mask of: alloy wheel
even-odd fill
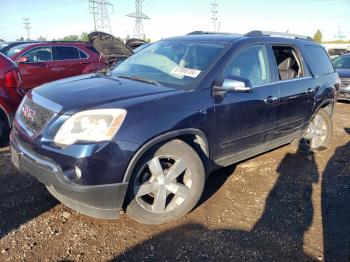
[[[305,136],[306,140],[308,141],[311,148],[318,148],[323,146],[327,138],[328,132],[327,128],[327,124],[325,120],[320,114],[316,114],[309,126]]]

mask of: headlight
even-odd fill
[[[125,109],[99,109],[93,110],[83,111],[75,114],[68,118],[60,128],[54,138],[54,142],[59,145],[71,145],[79,141],[94,142],[108,141],[112,139],[117,132],[121,126],[124,120],[127,113]]]

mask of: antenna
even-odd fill
[[[22,18],[23,20],[24,29],[27,31],[27,37],[28,41],[30,39],[30,35],[31,23],[29,22],[30,18]]]
[[[111,3],[107,0],[89,0],[89,12],[93,14],[94,24],[94,30],[97,31],[101,31],[105,32],[112,33],[109,17],[107,6],[111,6],[113,9],[113,4]]]
[[[128,17],[135,18],[135,22],[134,35],[136,38],[142,39],[145,38],[145,33],[143,23],[143,19],[150,19],[150,17],[149,17],[143,13],[142,8],[142,4],[144,0],[135,0],[135,12],[127,15]]]
[[[218,12],[217,10],[218,6],[217,0],[213,0],[212,4],[211,2],[212,10],[211,8],[212,18],[211,17],[213,25],[214,32],[218,32],[220,26],[217,25],[218,20],[217,16]]]

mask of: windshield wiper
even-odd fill
[[[124,75],[117,75],[118,78],[121,78],[133,80],[137,81],[151,84],[159,86],[164,86],[161,84],[157,81],[144,78],[136,76],[130,75],[132,76]]]

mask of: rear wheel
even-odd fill
[[[0,146],[6,145],[9,141],[9,137],[10,129],[9,125],[6,118],[5,120],[0,114]]]
[[[304,137],[305,140],[310,149],[317,150],[321,150],[327,148],[329,145],[333,135],[333,129],[332,120],[328,113],[323,109],[320,109],[315,115],[310,123],[306,133]]]
[[[203,165],[197,153],[187,144],[180,140],[173,140],[163,145],[158,149],[146,153],[137,166],[129,183],[129,189],[127,198],[129,202],[127,209],[128,216],[144,224],[161,224],[182,217],[192,210],[197,203],[203,191],[205,180],[205,175]]]

